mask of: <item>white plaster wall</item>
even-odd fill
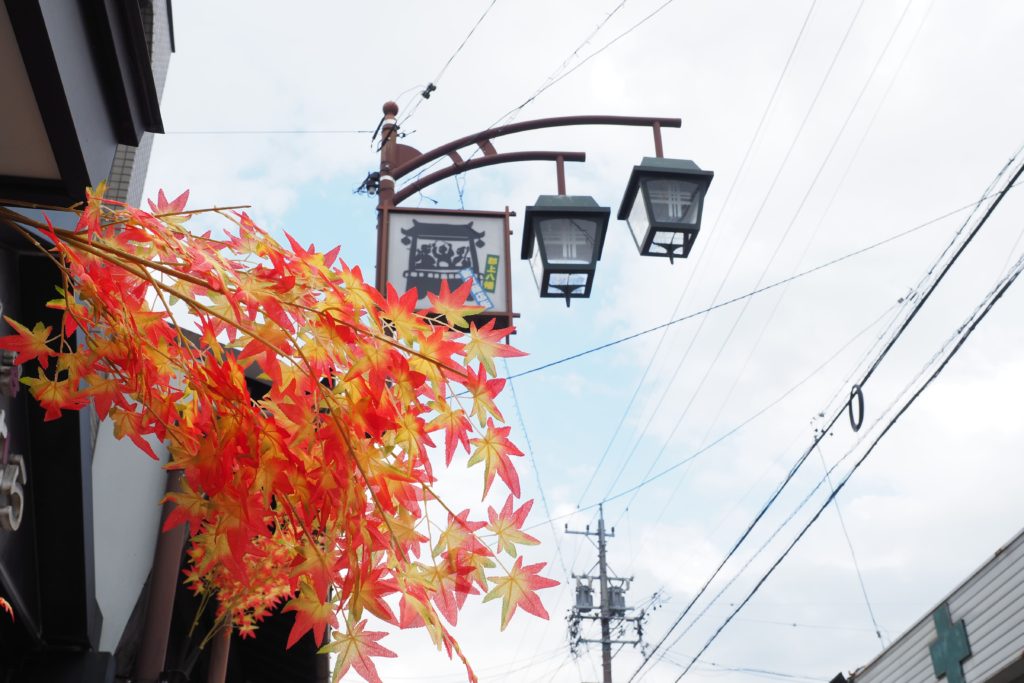
[[[154,449],[161,459],[155,462],[127,439],[115,440],[111,420],[106,420],[99,424],[92,468],[96,588],[96,595],[103,617],[100,645],[100,651],[114,652],[150,570],[160,525],[160,502],[165,492],[166,472],[161,466],[167,459],[166,447],[154,443]]]

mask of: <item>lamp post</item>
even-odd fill
[[[542,195],[526,212],[521,257],[531,261],[541,296],[570,299],[590,296],[597,262],[600,258],[611,209],[600,207],[592,197],[566,195],[564,163],[586,161],[585,152],[537,151],[497,153],[493,139],[531,130],[583,125],[639,126],[652,128],[656,155],[634,168],[619,217],[626,217],[642,255],[686,257],[699,228],[704,196],[712,175],[692,163],[662,158],[661,128],[682,126],[679,118],[589,115],[546,118],[503,125],[457,139],[423,153],[399,142],[396,103],[387,101],[383,108],[379,170],[369,175],[363,186],[378,195],[377,287],[383,291],[390,282],[407,289],[413,286],[430,290],[431,284],[473,277],[478,304],[499,291],[504,280],[503,302],[494,306],[498,314],[483,317],[511,318],[508,235],[508,218],[514,214],[505,209],[504,251],[499,240],[486,237],[486,223],[500,219],[501,212],[480,212],[415,210],[398,207],[403,201],[439,181],[475,169],[498,164],[542,160],[556,163],[558,195]],[[448,165],[399,186],[403,178],[446,156],[451,160]],[[400,242],[391,232],[392,218],[399,216],[415,225],[401,229],[405,239]],[[469,240],[462,250],[438,235],[457,234]],[[414,243],[418,252],[410,252],[407,259],[397,259],[391,251],[411,248]],[[481,154],[464,158],[459,151],[475,146]],[[447,221],[431,229],[423,227],[427,219]],[[431,235],[430,239],[412,239],[413,235]],[[643,216],[633,206],[646,207]],[[491,269],[503,269],[505,278]]]

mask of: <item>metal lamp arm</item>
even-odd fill
[[[450,166],[425,176],[395,192],[392,201],[394,205],[398,204],[433,184],[439,181],[458,174],[478,168],[500,164],[527,161],[554,161],[558,163],[559,192],[564,194],[564,175],[562,168],[562,161],[583,162],[586,158],[585,153],[577,152],[526,151],[491,155],[478,158],[459,163],[454,163]]]
[[[396,181],[426,164],[470,145],[477,145],[486,151],[490,140],[515,133],[531,130],[580,125],[607,125],[652,127],[654,131],[656,151],[661,156],[661,144],[660,129],[664,127],[681,128],[681,118],[615,116],[607,115],[581,115],[574,116],[554,117],[525,121],[492,128],[452,141],[408,160],[392,169],[390,174]]]

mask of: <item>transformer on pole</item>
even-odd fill
[[[612,645],[642,645],[644,610],[627,606],[626,595],[633,577],[616,577],[608,568],[606,548],[608,538],[614,537],[614,527],[609,531],[604,527],[603,506],[599,506],[598,526],[596,531],[591,531],[588,524],[583,531],[565,529],[565,533],[597,537],[598,561],[596,566],[597,574],[593,574],[594,567],[586,574],[572,574],[576,582],[576,599],[568,617],[570,646],[574,655],[578,653],[582,644],[601,643],[602,655],[603,683],[612,683],[611,662],[613,656]],[[599,639],[583,638],[583,624],[585,620],[600,621],[601,635]],[[635,639],[629,639],[624,637],[628,628],[635,631]],[[595,581],[597,585],[597,601],[595,605]]]

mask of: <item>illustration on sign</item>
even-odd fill
[[[476,279],[481,278],[477,248],[483,246],[485,233],[474,230],[472,221],[464,224],[425,223],[413,219],[411,228],[401,230],[403,244],[409,247],[409,267],[403,274],[406,279],[406,290],[416,288],[421,298],[429,293],[440,294],[442,280],[447,280],[449,289],[454,290],[466,280],[461,271],[468,269]]]

